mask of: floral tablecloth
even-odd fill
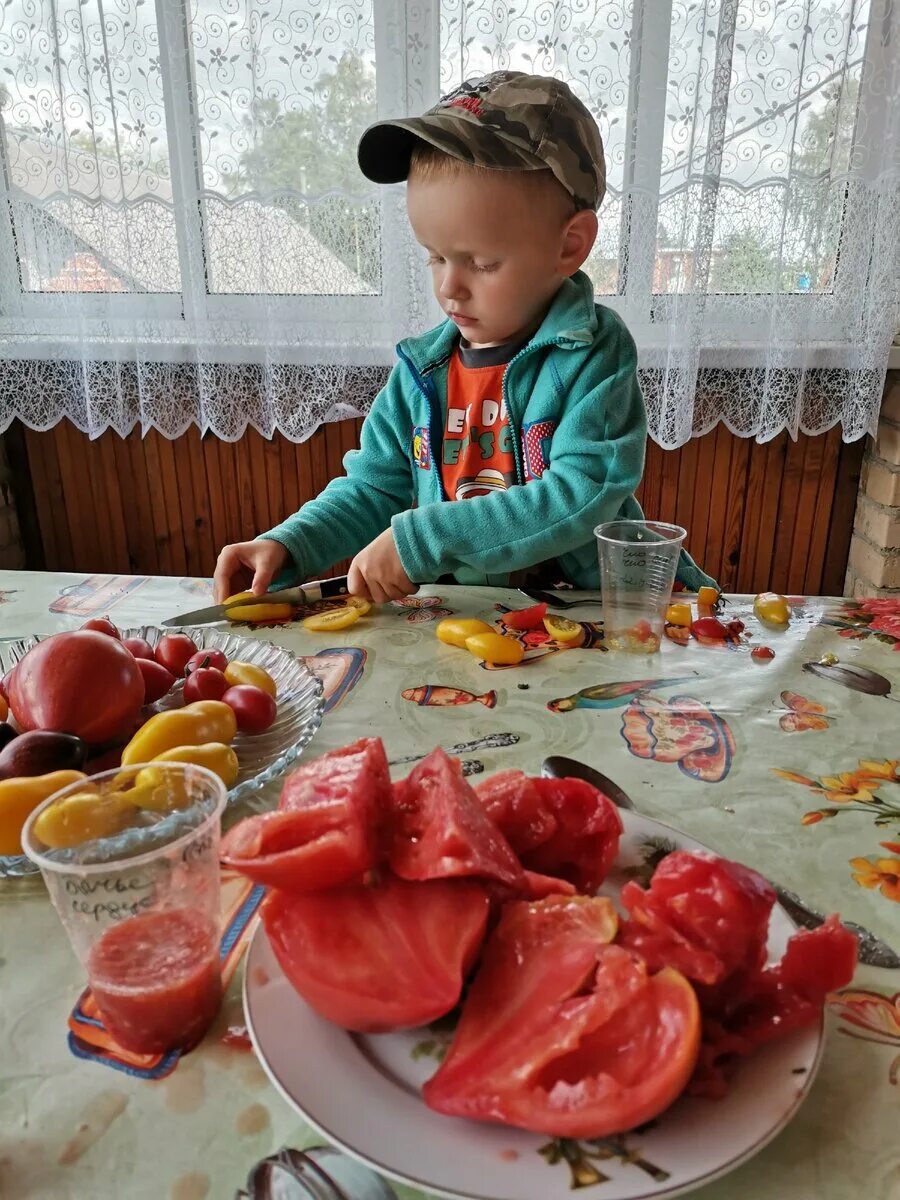
[[[606,653],[596,606],[568,614],[585,623],[580,647],[565,650],[540,635],[528,634],[527,663],[515,669],[487,670],[468,654],[437,643],[434,622],[450,612],[495,621],[503,607],[526,604],[518,593],[487,589],[425,588],[416,598],[382,609],[341,634],[315,635],[296,625],[254,631],[305,657],[323,677],[329,710],[309,753],[321,752],[364,734],[381,734],[399,775],[437,743],[456,751],[474,774],[516,766],[535,773],[548,753],[567,754],[599,767],[627,791],[642,812],[682,829],[718,851],[749,864],[825,911],[838,911],[900,948],[900,608],[900,602],[792,598],[792,624],[781,635],[759,631],[748,598],[734,598],[727,611],[777,654],[767,665],[753,663],[747,646],[665,645],[653,658]],[[256,1161],[283,1146],[306,1149],[322,1142],[274,1092],[241,1035],[240,970],[213,1033],[166,1078],[148,1082],[72,1056],[66,1041],[66,1021],[81,984],[75,959],[40,884],[0,881],[0,1196],[57,1200],[127,1197],[131,1200],[230,1200]],[[852,988],[831,1000],[825,1060],[809,1098],[789,1127],[751,1162],[699,1193],[708,1199],[895,1200],[900,1196],[900,972],[861,965]],[[109,613],[119,626],[151,623],[211,601],[208,580],[0,573],[0,638],[76,627],[89,616]],[[864,667],[850,688],[840,667]],[[370,1195],[415,1195],[396,1184]],[[540,1162],[534,1169],[566,1170]]]

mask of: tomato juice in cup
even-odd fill
[[[218,1012],[222,991],[219,956],[219,847],[221,814],[227,797],[223,783],[210,770],[190,764],[157,763],[112,770],[68,786],[34,811],[23,830],[23,849],[41,870],[51,898],[86,974],[104,1024],[122,1047],[135,1053],[154,1054],[191,1046],[201,1039]]]

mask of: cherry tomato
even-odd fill
[[[700,617],[691,624],[690,629],[692,636],[699,639],[723,640],[727,638],[728,630],[716,617]]]
[[[102,618],[93,618],[85,622],[81,628],[87,630],[91,630],[105,634],[120,641],[120,633],[116,626],[112,623],[108,617]]]
[[[175,676],[161,664],[151,659],[140,657],[135,660],[142,677],[144,685],[144,704],[151,704],[166,694],[175,683]]]
[[[129,650],[136,659],[143,659],[152,661],[156,661],[153,648],[149,642],[142,638],[138,637],[129,637],[122,640],[122,644]]]
[[[186,703],[191,703],[201,700],[221,700],[228,689],[229,685],[222,671],[214,667],[200,667],[194,669],[187,677],[184,687],[184,696]]]
[[[755,646],[751,652],[751,658],[756,662],[764,662],[771,661],[775,656],[775,652],[770,648],[766,646]]]
[[[199,651],[189,659],[185,666],[184,671],[185,677],[189,676],[200,668],[211,668],[223,673],[228,665],[228,660],[222,651],[217,649],[205,649]]]
[[[169,634],[162,637],[155,651],[155,660],[177,677],[181,677],[188,662],[197,652],[197,647],[190,637],[184,634]]]
[[[261,689],[250,685],[237,685],[227,689],[221,699],[233,709],[239,730],[245,733],[260,733],[268,729],[274,722],[277,710],[276,702],[270,695]]]

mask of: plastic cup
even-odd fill
[[[659,651],[664,628],[666,608],[670,602],[679,556],[686,531],[677,525],[638,520],[617,520],[604,523],[595,529],[598,546],[603,607],[604,642],[608,649],[638,654],[649,654]]]
[[[53,903],[85,972],[106,1028],[126,1050],[141,1054],[157,1054],[198,1042],[218,1012],[222,991],[219,957],[220,904],[219,843],[226,790],[221,780],[208,769],[190,764],[154,763],[109,771],[75,783],[52,796],[32,813],[23,829],[22,842],[26,855],[39,866]]]

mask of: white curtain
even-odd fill
[[[462,79],[505,67],[565,77],[594,112],[604,137],[610,184],[590,269],[599,300],[623,314],[638,342],[652,436],[672,448],[723,420],[736,433],[768,440],[782,430],[818,433],[840,422],[847,441],[873,431],[900,303],[900,13],[890,0],[155,0],[8,0],[0,9],[0,431],[17,417],[41,430],[65,416],[90,434],[153,427],[175,437],[192,423],[232,441],[248,427],[305,439],[321,422],[364,411],[390,367],[395,341],[436,321],[420,251],[406,229],[402,188],[376,189],[357,172],[354,149],[361,130],[376,117],[420,111]]]

